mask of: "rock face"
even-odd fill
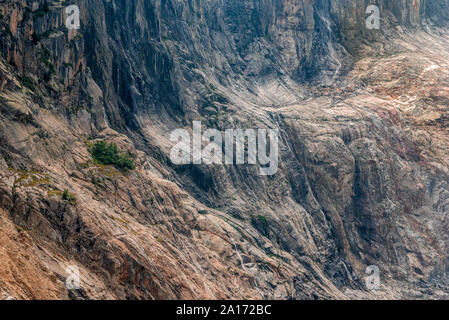
[[[448,298],[449,131],[448,0],[378,1],[381,17],[381,30],[368,30],[365,25],[367,1],[341,0],[177,0],[90,0],[72,1],[80,8],[81,29],[67,30],[64,6],[60,1],[5,0],[0,6],[0,299],[245,299]],[[170,160],[170,133],[177,128],[191,128],[195,119],[208,128],[275,128],[279,130],[279,171],[273,176],[259,176],[257,165],[174,165]],[[136,169],[127,173],[93,162],[88,147],[96,140],[112,141],[135,158]],[[380,269],[380,289],[368,290],[365,284],[366,268],[373,265]],[[67,290],[68,266],[80,270],[80,289]],[[65,201],[61,195],[66,188],[77,202]]]

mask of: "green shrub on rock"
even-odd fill
[[[105,165],[112,165],[123,171],[135,170],[135,165],[133,159],[127,154],[120,154],[117,145],[111,142],[109,144],[104,141],[98,141],[89,150],[93,158],[98,162]]]
[[[65,189],[62,195],[62,199],[69,202],[70,204],[74,205],[76,202],[76,197],[69,193],[68,189]]]

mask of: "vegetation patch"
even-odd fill
[[[43,52],[42,50],[40,61],[47,67],[48,71],[48,72],[44,74],[44,80],[48,82],[53,74],[55,74],[55,68],[51,61],[51,55],[48,49],[44,48]]]
[[[104,141],[97,141],[89,150],[94,160],[101,164],[106,165],[112,165],[118,169],[125,172],[135,169],[135,165],[133,159],[127,154],[120,153],[116,144],[112,143],[112,142],[108,144]]]
[[[68,189],[65,189],[63,193],[61,198],[66,201],[70,203],[68,204],[74,205],[76,202],[76,197],[73,195],[69,193]]]
[[[262,225],[263,225],[267,227],[268,227],[268,222],[265,216],[259,215],[258,214],[257,219]]]
[[[20,171],[17,172],[20,174],[18,178],[14,181],[14,186],[16,186],[20,184],[22,182],[28,179],[30,175],[28,172],[20,170]]]
[[[29,77],[25,74],[19,78],[21,84],[25,87],[33,91],[37,90],[36,89],[36,85],[34,81]]]
[[[48,177],[40,178],[36,176],[33,175],[31,178],[32,178],[32,180],[27,186],[27,187],[31,187],[43,185],[48,184],[50,183],[50,179]]]
[[[29,187],[39,186],[41,185],[50,184],[51,182],[47,175],[47,174],[41,172],[35,171],[28,171],[19,169],[9,168],[8,169],[8,170],[15,173],[19,175],[15,180],[14,183],[14,187],[16,187],[20,185],[22,186]]]
[[[82,39],[83,37],[83,35],[81,34],[79,34],[75,36],[71,41],[71,42],[75,42]]]
[[[51,29],[46,31],[41,34],[37,34],[33,33],[32,35],[32,39],[34,43],[36,43],[44,39],[50,38],[49,37],[53,34],[59,33],[57,29]]]
[[[240,228],[233,224],[229,224],[239,233],[242,234],[242,230],[241,232]]]
[[[64,193],[59,190],[48,190],[47,192],[47,196],[50,197],[55,196],[62,197],[63,194]]]
[[[123,224],[128,225],[129,223],[130,222],[124,219],[112,216],[108,216],[115,221],[119,222]]]
[[[262,233],[263,235],[268,236],[269,232],[269,223],[266,217],[262,215],[258,215],[257,217],[253,217],[251,220],[252,225]]]
[[[49,6],[47,2],[44,2],[42,6],[37,10],[32,12],[33,18],[34,19],[36,19],[45,16],[50,10]]]

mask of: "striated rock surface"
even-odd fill
[[[377,1],[381,11],[381,30],[367,30],[365,8],[372,3],[360,0],[246,0],[150,0],[73,1],[81,10],[81,30],[66,30],[63,1],[0,1],[0,299],[356,299],[448,298],[449,129],[449,57],[448,0]],[[279,171],[274,176],[259,176],[256,165],[173,165],[170,160],[170,131],[179,128],[191,128],[195,119],[208,128],[278,128],[280,133]],[[94,162],[88,149],[97,140],[113,141],[135,159],[136,169],[127,173]],[[381,288],[367,291],[365,269],[372,264],[380,268]],[[65,284],[69,265],[80,269],[81,289],[68,290]],[[77,198],[75,203],[62,199],[66,189]]]

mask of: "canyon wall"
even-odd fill
[[[381,10],[381,30],[368,30],[365,25],[367,1],[333,0],[188,0],[32,1],[5,1],[0,2],[0,175],[0,235],[6,243],[0,257],[0,297],[24,298],[123,299],[242,298],[286,299],[405,298],[447,298],[447,218],[449,198],[447,148],[449,144],[447,123],[449,34],[446,25],[449,1],[375,1]],[[206,128],[277,128],[280,133],[279,171],[273,176],[260,176],[256,165],[174,165],[170,160],[170,132],[178,128],[190,128],[196,119]],[[136,169],[127,173],[93,162],[87,148],[96,140],[113,141],[135,159]],[[64,8],[71,3],[80,7],[81,29],[67,30]],[[381,289],[367,291],[364,280],[369,264],[381,270]],[[80,290],[66,290],[67,266],[78,266],[82,281]],[[77,198],[74,204],[63,199],[60,195],[66,189]]]

